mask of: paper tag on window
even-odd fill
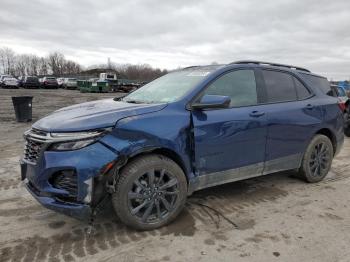
[[[205,71],[194,71],[190,73],[185,76],[206,76],[211,72]]]

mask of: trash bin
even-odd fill
[[[32,96],[21,96],[19,97],[12,97],[12,101],[14,106],[16,118],[17,122],[28,122],[32,120]]]

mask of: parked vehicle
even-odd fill
[[[106,93],[110,91],[111,90],[110,83],[110,82],[104,79],[96,78],[92,78],[86,81],[78,81],[78,87],[80,91],[80,92],[85,93],[87,92],[92,93]]]
[[[12,77],[5,77],[2,79],[1,86],[4,88],[17,88],[19,87],[18,80],[16,78]]]
[[[333,157],[341,148],[344,141],[342,112],[326,78],[313,74],[309,70],[298,67],[254,61],[242,61],[224,65],[196,66],[172,72],[153,81],[121,99],[109,99],[90,102],[63,108],[39,120],[25,134],[26,146],[21,163],[22,179],[30,193],[45,207],[78,218],[88,218],[98,210],[106,198],[110,197],[117,215],[122,222],[134,228],[148,230],[163,226],[175,219],[185,205],[187,196],[200,189],[286,170],[297,170],[297,174],[309,183],[319,182],[326,176],[331,167]]]
[[[60,88],[63,88],[64,79],[66,78],[61,77],[56,79],[58,84],[59,89]]]
[[[64,78],[63,82],[62,87],[66,89],[77,89],[77,79],[75,78]]]
[[[54,77],[43,77],[41,80],[41,87],[46,89],[51,88],[56,88],[56,89],[58,88],[58,84],[56,78]]]
[[[19,86],[20,86],[24,88],[39,88],[40,86],[40,85],[38,77],[34,76],[24,76],[19,78]]]
[[[10,75],[3,74],[5,75],[0,75],[0,85],[1,85],[3,80],[5,79],[3,78],[9,77],[13,77]]]
[[[343,113],[344,123],[344,134],[348,137],[350,137],[350,104],[349,93],[345,88],[338,85],[338,86],[331,85],[332,88],[339,100],[339,104],[341,109]]]

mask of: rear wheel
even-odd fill
[[[344,129],[344,132],[345,136],[350,137],[350,127],[348,127]]]
[[[312,140],[309,145],[306,151],[303,158],[302,164],[299,171],[299,175],[303,178],[308,182],[313,183],[323,180],[330,170],[334,154],[333,146],[330,140],[327,136],[321,135],[316,135]]]
[[[116,191],[112,196],[112,202],[117,215],[123,223],[134,228],[142,230],[149,230],[161,227],[169,223],[176,218],[183,208],[185,204],[187,196],[187,182],[184,174],[182,170],[175,162],[168,158],[161,155],[148,155],[134,160],[123,169],[117,182]]]

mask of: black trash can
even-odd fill
[[[32,96],[21,96],[19,97],[12,97],[12,99],[15,111],[16,118],[17,122],[28,122],[32,120]]]

